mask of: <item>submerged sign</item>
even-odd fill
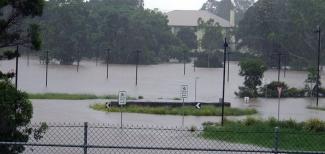
[[[181,98],[187,98],[188,96],[188,85],[181,85]]]
[[[127,92],[125,91],[119,91],[118,98],[118,104],[121,105],[126,105],[127,97]]]

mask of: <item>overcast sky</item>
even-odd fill
[[[165,12],[175,10],[198,10],[202,7],[203,3],[207,1],[208,0],[144,0],[145,8],[147,8],[152,9],[157,8],[161,11]]]

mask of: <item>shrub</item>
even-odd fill
[[[138,96],[138,99],[144,99],[144,97],[142,96]]]
[[[307,121],[304,124],[304,129],[308,131],[318,132],[325,131],[325,123],[322,121],[318,119],[311,119]]]
[[[258,124],[257,123],[261,122],[261,121],[255,118],[251,117],[247,117],[243,122],[245,126],[250,126]]]

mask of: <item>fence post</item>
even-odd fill
[[[87,154],[87,145],[88,147],[87,142],[88,128],[88,122],[85,122],[84,125],[84,143],[83,147],[84,151],[84,154]]]
[[[278,154],[279,142],[279,127],[275,127],[275,138],[274,149],[274,153],[277,154]]]

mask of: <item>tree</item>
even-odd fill
[[[316,84],[318,81],[319,85],[320,86],[321,86],[321,82],[319,79],[317,82],[317,68],[316,70],[313,66],[313,68],[309,68],[308,71],[308,75],[306,80],[305,81],[305,90],[307,91],[308,95],[309,96],[313,96],[317,95],[316,92],[317,85]]]
[[[211,54],[218,54],[219,50],[219,49],[223,48],[223,43],[224,37],[222,33],[222,29],[220,25],[218,23],[211,19],[206,22],[205,22],[200,18],[198,21],[199,25],[199,29],[203,31],[204,34],[202,38],[199,42],[200,42],[200,46],[206,51],[204,51],[207,56],[207,67],[210,67],[210,58]]]
[[[101,57],[103,61],[107,54],[106,52],[109,47],[111,51],[110,63],[131,64],[136,62],[135,57],[135,50],[142,50],[140,57],[140,63],[145,64],[151,64],[168,61],[170,57],[177,55],[178,49],[183,49],[182,42],[175,37],[168,26],[168,22],[167,18],[163,13],[150,10],[146,10],[139,6],[137,0],[109,0],[105,1],[97,0],[84,1],[80,0],[47,0],[43,17],[38,20],[44,28],[44,46],[49,49],[53,58],[58,60],[63,64],[70,64],[84,57],[86,58]]]
[[[17,54],[12,52],[11,47],[19,45],[30,47],[34,49],[40,49],[41,41],[39,37],[39,26],[37,25],[25,22],[24,19],[41,15],[43,6],[43,0],[6,0],[0,2],[0,50],[2,51],[0,54],[0,60],[7,59],[12,59],[18,56]],[[18,90],[12,85],[8,79],[14,77],[15,73],[4,73],[0,71],[0,106],[1,110],[0,115],[0,137],[1,141],[10,142],[27,142],[30,134],[34,131],[39,131],[35,133],[37,140],[46,129],[46,125],[42,125],[42,127],[37,130],[32,129],[27,126],[30,122],[32,115],[32,103],[27,99],[27,94]],[[24,152],[24,146],[18,145],[12,145],[10,146],[0,145],[0,153],[13,154]],[[27,29],[25,25],[30,25]]]
[[[222,1],[216,0],[209,0],[205,3],[204,3],[201,9],[202,10],[207,10],[212,13],[221,17],[229,21],[230,21],[230,11],[233,10],[234,10],[235,14],[235,24],[237,25],[242,18],[243,18],[244,14],[250,6],[252,6],[254,2],[254,0],[220,0]]]
[[[36,24],[29,24],[28,28],[24,24],[25,18],[38,16],[42,14],[42,10],[44,2],[43,0],[6,0],[0,2],[0,12],[1,10],[0,19],[0,48],[10,47],[18,45],[22,45],[31,44],[33,48],[38,49],[40,48],[39,28]]]
[[[191,28],[183,28],[177,33],[177,37],[188,47],[186,48],[193,49],[197,49],[197,37],[194,30]]]
[[[271,59],[269,58],[272,53],[280,51],[284,51],[288,53],[290,57],[288,64],[290,67],[298,69],[302,69],[310,67],[314,65],[316,57],[317,45],[317,35],[313,31],[316,27],[316,25],[325,25],[325,17],[321,15],[324,14],[325,1],[319,0],[260,0],[247,10],[243,19],[239,24],[236,36],[239,42],[238,47],[248,47],[250,52],[260,55],[267,64],[271,65]],[[322,43],[325,43],[324,39]]]
[[[260,86],[262,83],[261,79],[263,78],[263,75],[267,68],[266,67],[263,61],[258,59],[246,59],[239,62],[240,70],[239,75],[243,76],[244,78],[244,87],[239,87],[239,91],[240,90],[238,94],[240,97],[257,97],[258,95],[257,86]]]

